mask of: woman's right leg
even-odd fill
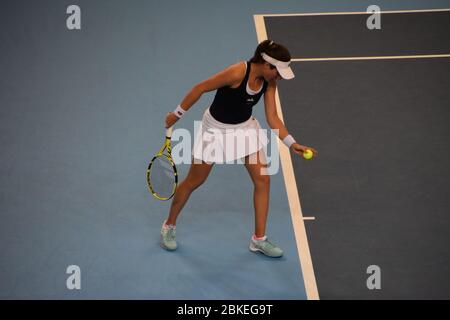
[[[167,225],[175,225],[177,218],[192,192],[201,185],[207,178],[214,164],[208,164],[202,161],[200,164],[198,160],[195,161],[192,161],[187,177],[179,184],[177,188],[170,208],[169,215],[166,222]]]

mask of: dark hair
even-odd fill
[[[271,40],[265,40],[259,44],[255,51],[254,55],[249,62],[254,63],[264,63],[265,61],[260,54],[264,53],[277,60],[285,62],[289,62],[291,60],[291,56],[287,48],[280,44],[278,44]]]

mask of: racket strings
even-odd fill
[[[152,190],[158,197],[166,199],[170,198],[173,195],[176,183],[176,173],[174,168],[172,164],[166,156],[160,156],[154,159],[149,170],[149,184]]]

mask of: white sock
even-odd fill
[[[164,221],[163,226],[164,229],[170,229],[168,228],[176,229],[176,226],[172,224],[173,225],[170,225],[166,224],[166,221]]]
[[[256,235],[253,235],[252,238],[252,240],[257,241],[264,241],[268,238],[267,237],[265,234],[263,237],[256,237]]]

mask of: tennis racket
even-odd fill
[[[164,145],[153,158],[148,165],[147,174],[147,181],[150,192],[156,199],[165,201],[171,199],[175,193],[178,181],[178,177],[176,167],[171,155],[171,138],[173,127],[166,129],[166,136]]]

